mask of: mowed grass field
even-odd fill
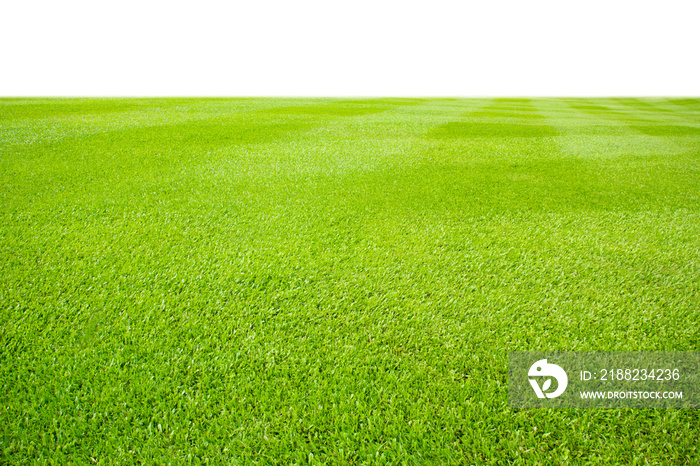
[[[517,350],[700,350],[700,99],[1,99],[0,109],[0,463],[149,464],[697,464],[700,460],[700,413],[696,410],[513,410],[507,406],[506,353]]]

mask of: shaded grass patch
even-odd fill
[[[50,154],[56,151],[75,149],[78,153],[94,154],[109,153],[113,151],[122,152],[138,149],[142,150],[162,148],[163,141],[168,141],[167,152],[176,152],[193,146],[198,149],[268,143],[308,129],[312,126],[306,122],[295,122],[258,119],[233,119],[203,120],[195,120],[174,124],[162,124],[124,129],[110,129],[101,132],[84,134],[79,133],[73,137],[69,137],[56,141],[51,140],[33,144],[29,147],[18,149],[18,153],[23,153],[32,158],[44,154]]]
[[[430,136],[434,138],[502,138],[510,137],[519,138],[550,137],[558,135],[556,129],[548,125],[522,124],[506,124],[474,122],[450,122],[440,126],[431,132]]]
[[[569,107],[579,110],[582,110],[586,112],[591,112],[596,113],[600,112],[615,113],[615,111],[608,107],[600,105],[589,105],[591,104],[583,105],[574,104]]]
[[[528,120],[532,119],[541,120],[545,119],[545,116],[539,114],[531,113],[525,113],[517,112],[509,110],[482,110],[480,111],[476,111],[472,113],[467,114],[467,116],[472,116],[482,118],[505,118],[528,119]]]
[[[495,104],[484,107],[484,110],[508,111],[525,112],[537,112],[537,108],[527,105],[501,105]]]
[[[60,118],[80,116],[84,117],[117,114],[124,112],[158,109],[167,110],[175,106],[191,104],[196,101],[189,98],[175,98],[166,100],[160,99],[135,99],[113,98],[91,99],[74,99],[66,98],[50,99],[29,98],[25,99],[0,99],[0,120],[44,118]],[[197,100],[200,101],[225,101],[217,98]]]
[[[700,135],[700,127],[680,125],[670,125],[653,124],[649,125],[639,125],[631,126],[634,130],[646,135],[662,137],[685,136],[696,136]]]
[[[341,104],[332,104],[316,106],[292,106],[269,109],[266,113],[282,115],[300,115],[307,116],[330,117],[336,116],[341,117],[351,117],[374,114],[383,112],[387,110],[386,104],[374,103],[345,103]]]
[[[498,98],[494,101],[501,103],[528,103],[532,102],[532,99],[528,98]]]
[[[668,103],[669,102],[675,105],[696,107],[700,108],[700,99],[694,98],[684,98],[682,99],[668,99]]]
[[[686,167],[700,161],[700,155],[692,155],[670,160],[664,157],[641,157],[633,162],[625,160],[600,160],[594,161],[551,155],[542,158],[533,147],[531,157],[509,162],[486,157],[456,160],[452,163],[434,160],[409,170],[381,172],[353,178],[352,183],[338,183],[336,187],[326,186],[327,192],[337,192],[339,203],[346,199],[400,217],[407,214],[437,218],[445,216],[479,217],[495,213],[524,214],[555,212],[559,214],[587,211],[644,211],[650,209],[676,209],[700,201],[700,170],[688,172]],[[675,179],[676,183],[672,185],[657,182],[659,178]],[[542,150],[552,154],[551,148],[543,146]]]
[[[622,98],[618,99],[613,99],[616,103],[635,108],[633,109],[646,110],[652,112],[668,113],[672,111],[671,110],[663,108],[646,101],[640,99],[628,98]]]

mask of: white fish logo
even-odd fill
[[[555,398],[561,395],[565,390],[568,384],[568,378],[566,372],[559,366],[555,364],[549,364],[546,358],[535,362],[530,368],[528,373],[529,381],[538,398]],[[552,378],[557,380],[557,389],[550,393],[546,392],[551,388],[552,382]],[[531,377],[542,378],[546,378],[541,388],[538,380]]]

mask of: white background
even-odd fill
[[[0,96],[174,96],[178,95],[259,96],[599,96],[700,95],[700,1],[666,0],[662,2],[628,1],[450,1],[443,0],[405,1],[228,1],[84,1],[2,0],[0,8]]]

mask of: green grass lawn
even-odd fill
[[[479,464],[540,463],[697,464],[700,460],[700,413],[696,410],[515,410],[507,407],[506,353],[516,350],[700,350],[700,99],[1,99],[0,114],[0,462],[228,464]]]

